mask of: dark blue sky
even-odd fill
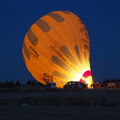
[[[89,34],[91,45],[91,65],[94,79],[97,81],[100,81],[107,78],[109,79],[114,78],[120,78],[120,69],[119,71],[120,65],[120,22],[120,0],[53,0],[55,1],[49,0],[0,0],[0,44],[0,81],[8,81],[12,80],[14,81],[19,80],[23,82],[29,79],[33,79],[26,69],[23,61],[21,49],[22,49],[22,43],[26,32],[31,25],[32,24],[40,17],[49,12],[56,10],[69,10],[77,14],[83,20],[87,27]]]

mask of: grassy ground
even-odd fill
[[[106,119],[111,120],[115,119],[119,120],[120,118],[120,109],[116,107],[109,108],[101,107],[70,107],[60,106],[62,107],[54,106],[44,106],[36,105],[38,106],[32,105],[27,106],[13,105],[0,105],[0,120],[108,120]]]
[[[59,89],[51,90],[31,88],[27,89],[19,88],[9,89],[11,88],[7,88],[5,89],[0,89],[0,120],[10,120],[8,119],[15,120],[77,120],[75,119],[82,120],[104,120],[108,119],[111,120],[115,119],[119,120],[120,118],[120,90],[118,89],[102,89],[82,90],[77,89],[71,90],[63,90]]]

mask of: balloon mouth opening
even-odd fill
[[[93,83],[91,71],[89,70],[88,70],[84,72],[81,79],[80,78],[80,82],[86,84],[88,87],[89,89]]]

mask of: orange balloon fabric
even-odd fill
[[[78,16],[73,13],[69,11],[54,11],[49,13],[42,17],[33,24],[28,31],[25,36],[25,37],[22,50],[25,63],[26,66],[28,70],[36,80],[44,84],[48,83],[49,82],[56,82],[57,87],[62,88],[65,83],[69,81],[79,81],[82,79],[87,84],[91,84],[93,83],[92,76],[90,76],[84,79],[84,74],[86,71],[90,71],[90,67],[89,40],[88,33],[85,26],[82,21]]]

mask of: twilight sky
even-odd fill
[[[24,64],[24,62],[22,56],[22,44],[25,34],[30,26],[43,15],[55,10],[68,10],[78,15],[84,22],[87,28],[89,34],[91,46],[91,65],[93,76],[95,81],[100,81],[106,79],[116,78],[120,78],[120,69],[119,71],[120,65],[120,0],[42,0],[0,0],[0,27],[1,25],[0,34],[0,40],[1,44],[0,49],[0,81],[13,81],[20,80],[21,82],[25,82],[30,79],[34,79],[32,77],[27,70]]]

